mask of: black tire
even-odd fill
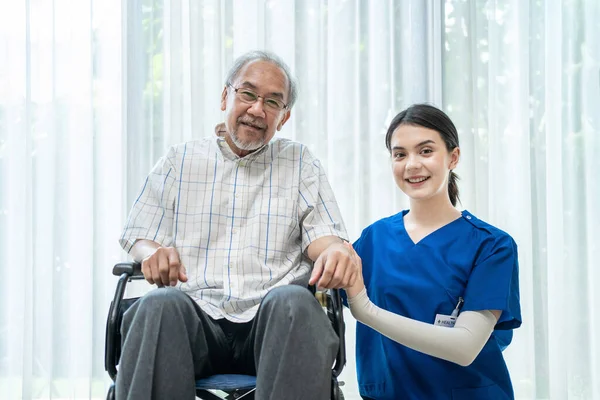
[[[331,399],[334,400],[344,400],[344,397],[336,378],[332,378],[331,393]]]
[[[110,387],[108,391],[106,399],[109,400],[115,400],[115,386],[113,382]]]

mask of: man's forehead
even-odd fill
[[[273,93],[287,93],[288,85],[288,80],[286,75],[282,69],[276,65],[268,61],[256,60],[245,65],[240,71],[236,78],[234,84],[241,85],[254,89],[258,89],[267,90]]]

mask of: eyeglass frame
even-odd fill
[[[255,92],[254,90],[247,88],[242,87],[238,88],[234,87],[231,83],[227,83],[227,86],[231,87],[234,91],[237,96],[239,90],[244,90],[248,92],[252,93],[256,95],[256,100],[252,102],[248,102],[243,100],[238,97],[238,99],[246,104],[252,104],[256,103],[261,97],[263,100],[263,105],[265,105],[266,106],[265,100],[269,99],[277,102],[281,102],[283,104],[283,108],[279,109],[273,109],[276,111],[280,112],[288,109],[289,105],[278,99],[273,97],[268,97],[262,96]],[[268,110],[270,108],[267,105]]]

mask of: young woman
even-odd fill
[[[521,325],[519,296],[517,247],[510,235],[464,211],[455,208],[458,200],[457,177],[453,171],[459,162],[460,152],[457,130],[447,115],[431,105],[417,104],[403,111],[393,119],[386,136],[386,145],[392,156],[393,175],[398,186],[410,199],[410,209],[376,222],[366,228],[354,245],[358,262],[362,261],[362,278],[346,291],[351,312],[357,320],[357,367],[360,392],[364,399],[390,400],[407,399],[493,400],[514,398],[510,377],[501,352],[512,340],[512,330]]]

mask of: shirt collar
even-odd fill
[[[223,137],[216,137],[216,143],[221,153],[224,158],[232,161],[245,160],[243,161],[251,162],[255,160],[265,152],[271,145],[271,143],[268,143],[255,151],[243,157],[239,156],[232,151],[229,145]]]

